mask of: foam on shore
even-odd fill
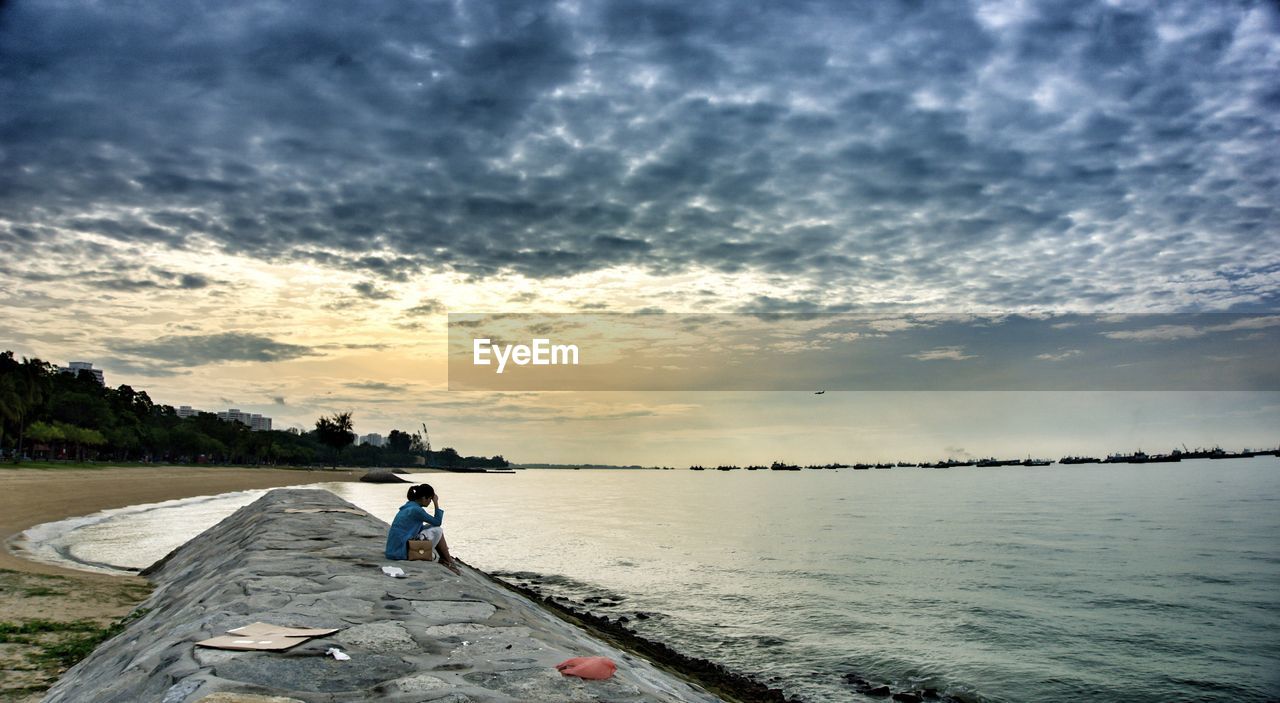
[[[136,574],[148,565],[144,555],[168,552],[182,544],[181,537],[164,532],[137,534],[155,526],[143,524],[131,535],[122,535],[117,541],[123,546],[117,555],[129,557],[129,564],[117,563],[99,552],[100,544],[90,540],[86,547],[82,531],[128,517],[135,521],[152,513],[168,512],[181,508],[186,519],[195,524],[215,524],[220,511],[247,506],[270,489],[252,489],[218,494],[188,497],[102,510],[88,515],[71,517],[35,525],[12,537],[6,545],[11,553],[28,560],[84,571],[114,575]],[[146,543],[144,548],[138,548],[140,540]]]

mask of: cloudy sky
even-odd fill
[[[352,408],[362,433],[429,422],[435,435],[467,452],[499,452],[526,460],[745,461],[762,452],[816,453],[943,450],[981,441],[992,451],[1049,451],[1069,441],[1103,444],[1082,417],[1112,413],[1106,442],[1274,442],[1280,404],[1274,394],[1109,395],[1027,400],[1027,407],[1077,408],[1074,424],[1055,411],[1015,433],[1011,397],[830,394],[827,407],[788,394],[461,394],[446,391],[446,312],[591,311],[1280,312],[1280,9],[1268,2],[621,2],[173,2],[127,5],[70,0],[7,0],[0,13],[0,343],[21,355],[90,361],[166,403],[263,411],[285,426],[310,424],[318,413]],[[983,408],[981,427],[934,417],[925,407]],[[899,416],[892,438],[869,431],[890,406]]]

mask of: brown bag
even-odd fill
[[[428,540],[408,540],[407,560],[418,560],[433,561],[434,559],[432,542]]]

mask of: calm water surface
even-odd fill
[[[512,475],[423,475],[441,494],[449,540],[457,554],[482,570],[541,574],[544,587],[574,599],[609,593],[624,597],[617,613],[647,612],[635,629],[684,651],[778,683],[790,693],[811,701],[858,700],[841,676],[851,671],[878,682],[935,686],[965,699],[987,701],[1265,701],[1280,698],[1280,459],[1263,458],[1156,465],[757,472],[619,471],[525,471]],[[180,542],[261,494],[253,492],[118,512],[36,529],[27,546],[39,553],[125,567],[144,567]],[[403,500],[405,485],[328,484],[334,492],[388,521]]]

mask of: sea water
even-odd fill
[[[1169,464],[882,470],[720,471],[527,470],[508,475],[423,474],[413,478],[434,484],[446,509],[445,532],[454,552],[469,563],[580,602],[597,595],[641,634],[763,680],[807,701],[859,700],[842,676],[848,672],[898,688],[932,686],[968,701],[1263,701],[1280,698],[1280,458],[1258,458]],[[141,568],[178,546],[175,524],[191,535],[261,494],[248,492],[210,500],[178,501],[41,527],[24,545],[46,558],[77,559],[108,568]],[[388,521],[403,502],[405,486],[335,482],[324,487]]]

